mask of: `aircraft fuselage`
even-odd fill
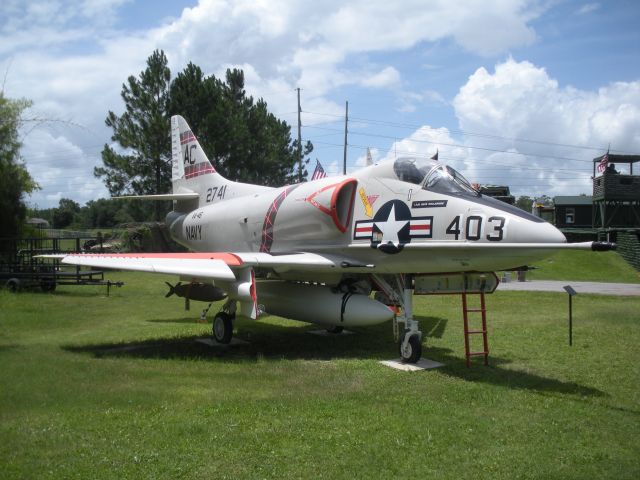
[[[225,194],[188,213],[170,215],[170,231],[176,240],[194,251],[239,251],[275,253],[310,252],[333,253],[353,259],[353,271],[368,271],[357,264],[375,264],[379,273],[428,273],[462,271],[483,271],[516,268],[549,254],[539,248],[524,249],[510,249],[508,245],[526,243],[539,244],[565,242],[564,236],[552,225],[517,208],[491,198],[464,192],[441,193],[427,190],[419,185],[391,178],[379,178],[373,175],[375,166],[363,170],[361,175],[333,177],[272,189],[261,188],[255,193],[229,198],[233,194],[234,182],[219,187]],[[452,246],[448,254],[434,255],[414,247],[435,242]],[[473,246],[478,244],[499,247],[475,251]]]

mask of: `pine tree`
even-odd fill
[[[168,111],[169,99],[170,71],[165,53],[157,50],[147,59],[147,67],[136,79],[133,75],[128,78],[127,84],[123,84],[121,95],[125,104],[125,111],[120,117],[110,110],[105,121],[106,125],[113,129],[112,140],[118,143],[122,149],[122,154],[106,144],[102,152],[103,167],[96,167],[93,174],[103,178],[111,195],[133,194],[138,195],[167,193],[170,189],[171,168],[170,161],[170,123]],[[169,205],[155,202],[155,220],[161,220]]]
[[[113,131],[112,140],[119,144],[118,150],[106,144],[102,152],[103,167],[94,168],[94,174],[103,179],[111,195],[133,194],[138,195],[168,193],[171,188],[171,174],[170,115],[180,114],[187,120],[213,164],[220,173],[231,180],[274,186],[295,182],[298,178],[297,143],[291,139],[291,126],[269,113],[266,102],[246,95],[243,72],[237,69],[227,70],[225,81],[204,74],[199,67],[191,63],[170,82],[171,75],[164,52],[156,51],[147,59],[147,67],[138,77],[130,76],[121,93],[126,111],[119,117],[110,110],[105,122]],[[139,219],[144,213],[144,202],[130,202],[132,216]],[[308,141],[303,150],[303,156],[307,157],[314,148]],[[155,219],[160,220],[167,209],[155,209]]]
[[[220,173],[231,180],[271,186],[277,186],[298,181],[297,142],[291,140],[291,127],[268,111],[267,103],[261,98],[255,103],[253,97],[246,95],[243,72],[237,69],[227,70],[224,82],[212,76],[206,77],[198,67],[190,63],[185,70],[178,75],[171,85],[171,113],[182,115],[189,123],[211,161]],[[308,141],[303,150],[303,157],[307,157],[314,148]]]

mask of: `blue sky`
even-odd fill
[[[515,195],[567,195],[591,192],[592,159],[607,150],[640,154],[640,3],[636,1],[503,0],[339,1],[259,0],[241,1],[219,0],[138,2],[125,0],[43,1],[5,0],[0,7],[0,62],[4,75],[4,95],[31,99],[35,104],[26,117],[54,120],[42,123],[27,122],[23,131],[23,159],[42,189],[29,199],[31,205],[43,208],[55,206],[62,196],[81,203],[108,195],[100,180],[93,177],[93,167],[101,164],[100,152],[111,136],[103,121],[108,111],[122,112],[121,85],[130,74],[138,75],[154,48],[165,50],[174,76],[191,60],[209,74],[221,75],[230,66],[244,69],[248,93],[266,100],[271,111],[296,128],[296,87],[302,88],[303,138],[314,142],[313,160],[317,157],[331,175],[341,170],[344,104],[349,101],[348,171],[364,163],[367,146],[376,160],[402,155],[430,156],[438,149],[441,159],[464,173],[473,182],[510,185]]]

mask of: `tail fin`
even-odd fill
[[[216,180],[225,180],[216,171],[210,162],[188,124],[182,116],[176,115],[171,118],[172,162],[172,179],[175,193],[176,182],[194,180],[206,175],[208,184]],[[188,188],[193,190],[193,186],[200,182],[191,181]]]
[[[172,166],[172,193],[166,194],[126,196],[114,197],[119,198],[156,200],[163,201],[174,200],[174,210],[178,212],[189,212],[215,200],[224,199],[229,184],[238,185],[243,187],[246,185],[228,181],[216,172],[189,126],[182,116],[176,115],[171,118]],[[248,193],[246,188],[239,188],[237,193]]]
[[[230,198],[259,193],[274,189],[269,187],[229,181],[217,172],[210,162],[188,124],[182,116],[176,115],[171,118],[172,164],[172,174],[173,196],[176,201],[175,210],[181,212],[189,211],[202,206]]]

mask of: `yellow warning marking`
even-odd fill
[[[365,215],[371,218],[373,215],[372,207],[371,204],[368,199],[364,189],[362,186],[359,190],[359,195],[363,204],[365,211]]]

